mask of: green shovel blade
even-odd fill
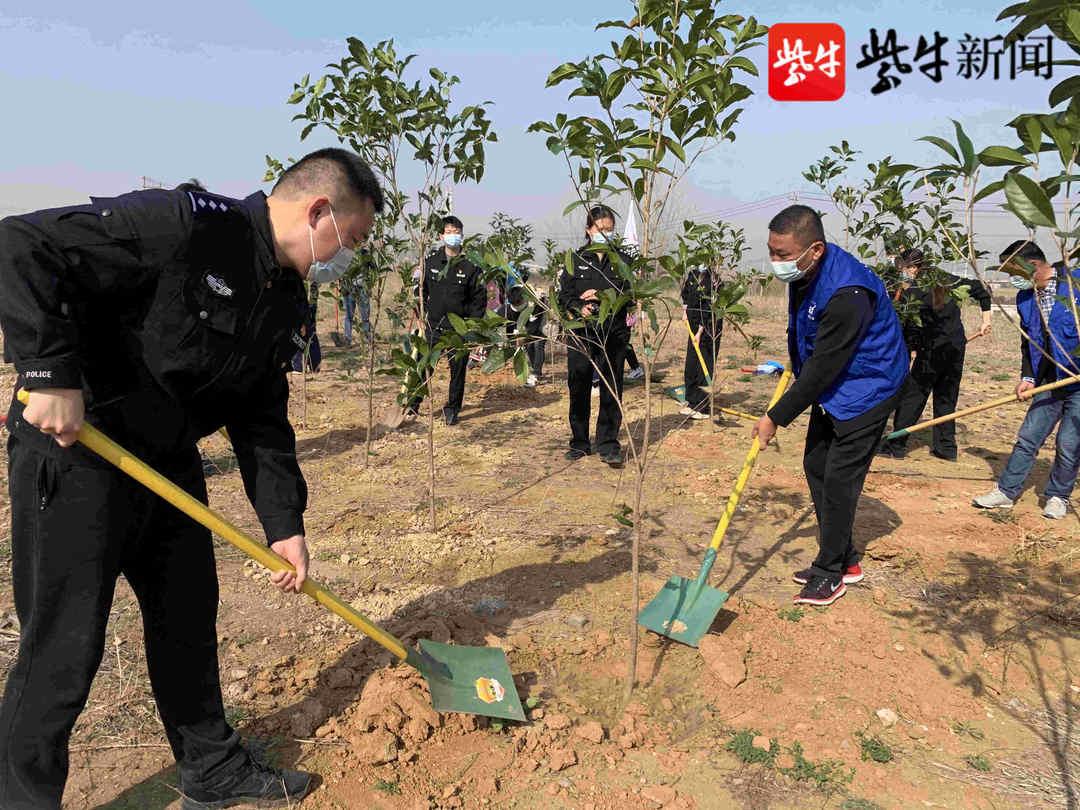
[[[458,712],[519,721],[525,721],[525,716],[505,654],[501,649],[490,647],[475,647],[448,645],[428,640],[419,640],[420,652],[410,651],[407,661],[418,669],[427,681],[435,710],[441,712]]]
[[[697,647],[701,639],[708,631],[721,608],[728,598],[727,593],[703,584],[696,579],[689,579],[673,575],[653,600],[643,608],[638,617],[639,624],[656,633],[693,647]]]
[[[686,404],[685,385],[666,389],[666,393],[677,401],[684,405]]]

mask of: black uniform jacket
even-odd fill
[[[564,269],[558,277],[558,301],[561,311],[575,316],[579,315],[583,304],[580,297],[587,290],[595,290],[598,294],[610,288],[623,293],[628,285],[612,264],[608,254],[585,247],[572,253],[574,271],[572,275]],[[611,315],[605,323],[594,326],[590,322],[589,329],[595,329],[599,334],[629,337],[629,328],[626,324],[626,315],[632,304],[628,303]],[[620,257],[627,265],[633,261],[630,255],[617,248]]]
[[[308,491],[296,460],[295,436],[287,418],[289,359],[304,344],[299,332],[307,309],[301,277],[276,263],[265,195],[259,192],[241,201],[181,187],[175,190],[146,190],[111,198],[92,198],[91,204],[36,212],[0,220],[0,326],[4,332],[5,360],[15,363],[21,387],[83,389],[89,422],[109,432],[134,452],[161,460],[190,449],[196,440],[224,426],[228,429],[248,494],[270,542],[302,533]]]
[[[425,262],[425,275],[422,289],[426,319],[436,333],[450,328],[447,315],[452,313],[464,318],[482,318],[487,308],[487,290],[480,271],[462,254],[448,260],[445,248],[440,248],[428,256]]]

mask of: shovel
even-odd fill
[[[912,433],[920,431],[951,421],[1001,406],[1032,399],[1037,394],[1080,383],[1080,375],[1074,375],[1057,381],[1030,389],[1025,393],[1023,399],[1013,395],[1003,397],[925,421],[907,428],[896,430],[886,435],[886,440],[902,438]]]
[[[428,640],[419,640],[419,649],[407,649],[401,641],[378,626],[309,577],[302,585],[302,592],[346,621],[401,660],[419,671],[429,686],[434,708],[440,712],[455,712],[476,714],[497,718],[524,721],[525,717],[504,652],[498,648],[453,646]],[[79,432],[78,441],[175,507],[273,572],[295,569],[288,562],[261,543],[255,541],[235,526],[141,461],[89,424],[84,423]],[[25,406],[30,398],[25,390],[18,392],[18,398]]]
[[[725,510],[718,524],[696,579],[691,580],[675,575],[664,586],[660,592],[638,615],[638,622],[647,629],[690,646],[696,647],[711,625],[720,609],[728,597],[727,593],[708,586],[706,582],[731,519],[737,508],[738,502],[750,476],[760,449],[759,440],[755,437]],[[785,370],[777,385],[769,405],[774,405],[782,395],[791,377],[791,373]]]

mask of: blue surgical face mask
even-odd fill
[[[308,280],[319,283],[329,283],[339,280],[349,268],[355,256],[355,250],[346,248],[343,244],[333,211],[331,206],[330,214],[338,239],[340,248],[329,261],[323,262],[316,259],[314,247],[314,229],[309,225],[309,237],[312,254],[312,262],[308,275]]]
[[[799,270],[798,263],[806,254],[812,245],[806,249],[794,260],[777,262],[772,260],[771,264],[773,273],[780,281],[787,283],[793,282],[803,277],[809,270]]]
[[[462,246],[463,242],[463,234],[459,233],[449,233],[444,235],[443,238],[444,245],[451,248],[458,248]]]
[[[598,231],[595,233],[591,234],[591,242],[598,244],[613,244],[615,241],[615,231]]]
[[[1016,275],[1010,277],[1010,282],[1015,289],[1022,291],[1032,289],[1034,285],[1031,279],[1025,278],[1021,276],[1014,276]]]

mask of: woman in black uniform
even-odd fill
[[[935,268],[928,268],[923,252],[915,248],[902,252],[895,261],[903,279],[897,308],[901,312],[911,311],[912,316],[904,325],[904,337],[913,359],[913,364],[894,417],[894,430],[910,427],[919,421],[928,399],[933,394],[933,414],[935,418],[952,413],[956,410],[967,342],[959,305],[951,291],[967,286],[970,298],[978,303],[982,311],[982,325],[976,336],[989,335],[991,324],[990,313],[992,301],[988,289],[978,279],[963,279]],[[955,420],[933,427],[931,454],[946,461],[956,461]],[[880,453],[902,459],[907,453],[907,437],[883,442]],[[937,274],[941,283],[927,287],[918,285],[919,276],[930,272]]]

